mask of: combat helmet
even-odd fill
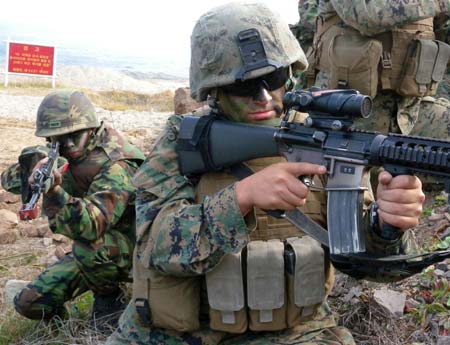
[[[303,51],[286,23],[276,14],[263,3],[245,2],[236,2],[214,8],[200,17],[193,30],[191,37],[191,49],[190,82],[191,96],[198,101],[205,101],[211,89],[262,76],[279,68],[291,66],[293,70],[304,70],[307,66],[307,60]]]
[[[95,109],[92,103],[82,92],[74,90],[58,90],[47,95],[43,100],[38,108],[35,135],[39,137],[46,137],[63,135],[84,129],[95,128],[100,125],[96,115]]]

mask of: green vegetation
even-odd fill
[[[72,302],[66,303],[67,314],[62,318],[55,317],[50,322],[42,321],[35,321],[24,318],[15,312],[12,307],[5,307],[1,309],[0,324],[0,345],[28,344],[39,345],[75,344],[92,345],[97,344],[105,340],[106,336],[91,328],[88,321],[90,316],[93,299],[93,293],[89,292],[80,296]]]
[[[423,303],[421,303],[416,307],[408,310],[418,327],[425,327],[432,316],[438,318],[440,323],[442,325],[446,334],[450,329],[450,286],[448,280],[445,278],[438,278],[433,275],[433,268],[431,267],[418,274],[417,285],[418,289],[415,293]]]

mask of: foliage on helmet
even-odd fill
[[[283,67],[292,66],[293,70],[304,70],[307,66],[307,61],[305,55],[298,42],[290,31],[288,24],[283,21],[280,16],[272,11],[264,3],[242,2],[237,2],[214,8],[199,18],[193,30],[191,37],[191,51],[190,82],[191,96],[198,101],[204,101],[212,88],[233,84],[240,73],[246,68],[241,52],[242,47],[239,45],[238,34],[251,29],[258,31],[264,49],[267,65],[253,71],[248,79],[256,78],[272,71],[268,67]]]
[[[76,90],[60,90],[48,94],[43,100],[38,108],[35,135],[39,137],[49,137],[62,135],[85,129],[98,127],[99,123],[94,106],[84,93]]]

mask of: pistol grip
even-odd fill
[[[380,229],[378,234],[379,234],[380,237],[386,240],[394,240],[398,239],[401,235],[402,234],[401,230],[397,227],[393,226],[389,224],[383,224],[382,228]]]

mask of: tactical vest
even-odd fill
[[[300,332],[310,330],[315,319],[321,319],[326,327],[334,326],[334,320],[331,316],[319,315],[318,310],[332,287],[334,280],[334,274],[328,258],[319,243],[301,232],[284,219],[277,219],[267,216],[262,210],[255,210],[245,217],[251,240],[245,249],[238,253],[225,255],[217,266],[205,275],[198,277],[178,277],[165,275],[150,267],[146,267],[137,257],[138,246],[135,253],[133,268],[133,298],[136,310],[142,322],[156,327],[186,331],[193,331],[199,329],[199,318],[208,317],[211,329],[233,333],[242,333],[249,329],[255,331],[273,331],[294,327]],[[236,181],[234,177],[224,173],[209,173],[202,176],[197,186],[196,202],[200,204],[205,196],[213,194]],[[326,198],[324,193],[310,191],[306,205],[301,209],[304,213],[323,225],[327,222],[325,218]],[[282,160],[280,157],[253,160],[247,163],[255,171]],[[144,316],[147,309],[151,310],[151,317]],[[316,183],[321,185],[321,181],[318,177]]]
[[[369,37],[363,35],[358,31],[343,24],[339,17],[335,16],[325,19],[319,16],[317,22],[317,28],[312,49],[307,54],[310,65],[307,72],[308,86],[314,85],[317,70],[325,72],[329,75],[329,88],[349,88],[356,89],[362,93],[375,97],[378,91],[392,90],[403,96],[431,96],[436,94],[438,81],[442,80],[450,54],[450,46],[442,41],[435,40],[433,29],[433,18],[428,18],[394,28],[390,31]]]

